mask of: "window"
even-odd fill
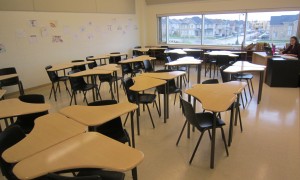
[[[221,14],[205,15],[204,18],[204,27],[203,44],[208,45],[241,45],[241,43],[243,43],[244,36],[245,14],[238,13],[240,14]]]
[[[273,44],[280,48],[284,46],[286,42],[288,42],[290,36],[300,35],[300,31],[298,27],[299,11],[282,11],[278,12],[262,12],[240,13],[216,14],[208,14],[177,16],[166,16],[158,18],[159,28],[159,42],[163,44],[184,44],[207,45],[221,45],[236,46],[247,45],[252,43],[263,42]]]
[[[283,48],[289,40],[290,36],[294,36],[297,35],[299,12],[297,11],[285,11],[281,12],[268,12],[248,13],[247,23],[246,36],[246,44],[248,44],[260,42],[264,42],[276,45],[276,47]]]

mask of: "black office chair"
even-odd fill
[[[57,90],[58,88],[59,92],[61,92],[60,89],[60,83],[58,82],[63,82],[65,84],[66,90],[69,94],[71,97],[71,94],[69,90],[67,85],[68,77],[66,76],[58,76],[58,74],[54,71],[47,71],[53,67],[50,65],[48,66],[46,66],[45,69],[51,82],[51,84],[52,84],[50,93],[49,98],[50,99],[52,95],[53,92],[55,100],[56,102],[57,100],[57,95],[56,97]]]
[[[101,98],[97,84],[87,84],[84,79],[83,77],[69,77],[70,82],[72,91],[71,99],[70,104],[71,106],[74,97],[75,106],[77,103],[76,98],[76,94],[78,91],[82,91],[84,96],[83,102],[84,101],[86,101],[87,105],[88,103],[86,95],[87,91],[95,89],[96,91],[96,95],[97,95]],[[76,69],[69,72],[68,71],[68,75],[78,72],[80,72],[80,70]]]
[[[87,56],[86,59],[86,61],[92,61],[92,63],[89,63],[88,66],[89,69],[92,69],[98,66],[96,62],[97,61],[91,60],[88,59],[95,57],[93,56]]]
[[[41,116],[48,114],[48,111],[44,111],[44,112],[35,113],[24,115],[18,116],[18,117],[15,123],[17,125],[19,125],[25,134],[29,134],[33,128],[35,123],[34,124],[35,119]],[[37,94],[29,94],[27,95],[19,96],[19,100],[23,101],[21,102],[32,103],[41,104],[45,103],[45,100],[43,95]]]
[[[149,60],[145,60],[143,61],[144,67],[144,72],[153,72],[153,68],[151,62]]]
[[[16,77],[12,78],[4,80],[1,81],[1,87],[11,86],[16,85],[18,85],[19,90],[20,94],[20,95],[24,95],[24,91],[22,82],[19,79],[19,77]],[[7,67],[9,68],[4,68],[0,69],[0,75],[6,75],[13,74],[17,74],[16,69],[13,67]]]
[[[247,83],[249,92],[250,98],[252,98],[252,94],[254,94],[254,90],[252,81],[253,77],[253,74],[249,73],[238,73],[233,75],[234,79],[242,81],[243,80],[245,80]],[[250,89],[251,86],[251,91]]]
[[[152,124],[153,128],[155,128],[155,127],[152,116],[150,111],[149,106],[148,104],[153,103],[154,103],[158,112],[158,113],[160,117],[161,113],[159,110],[155,98],[156,100],[156,95],[154,94],[138,94],[138,100],[139,104],[141,104],[146,105],[146,106],[148,110],[149,114]],[[126,78],[128,79],[124,79],[123,84],[125,88],[128,101],[131,103],[137,103],[136,94],[137,93],[132,91],[131,92],[130,87],[134,85],[134,82],[132,78]],[[139,121],[137,124],[139,130]],[[125,125],[127,119],[126,118],[124,125]]]
[[[101,86],[103,82],[107,82],[108,83],[110,87],[111,97],[113,99],[115,99],[113,92],[113,82],[117,81],[119,79],[117,79],[113,76],[110,74],[100,74],[102,75],[98,75],[99,81],[100,79],[99,88],[98,87],[99,91],[101,90]],[[119,87],[114,87],[117,88]]]
[[[171,68],[171,70],[175,70],[187,72],[187,70],[188,70],[186,66],[182,66],[178,67],[174,68],[176,67],[169,67],[169,71]],[[165,62],[168,63],[169,63],[173,61],[170,56],[166,56]],[[185,85],[190,81],[188,79],[185,73],[183,77],[183,78]],[[166,70],[166,67],[165,68]]]
[[[191,124],[192,125],[201,132],[201,134],[197,142],[196,146],[190,159],[189,164],[193,163],[192,162],[199,145],[203,135],[204,134],[206,130],[211,130],[213,126],[213,123],[214,117],[212,113],[195,113],[195,111],[191,104],[180,97],[184,115],[186,118],[186,120],[180,134],[176,144],[177,146],[187,123]],[[221,129],[222,137],[227,155],[228,157],[229,155],[227,146],[224,132],[223,127],[225,124],[221,119],[217,118],[216,121],[216,128],[220,128]]]
[[[131,78],[132,77],[136,76],[137,73],[141,73],[141,72],[140,70],[132,69],[129,63],[122,63],[121,65],[122,73],[122,77],[124,78],[126,74],[128,77],[129,73]]]
[[[218,79],[210,79],[203,81],[202,84],[218,84],[219,83]]]
[[[72,70],[79,69],[81,71],[85,71],[86,70],[86,66],[84,65],[79,65],[81,66],[76,66],[72,68]],[[71,62],[73,63],[80,62],[84,62],[84,60],[72,60]]]
[[[2,155],[3,152],[7,149],[11,147],[20,141],[26,136],[20,127],[16,125],[12,125],[12,126],[7,127],[4,131],[0,133],[0,154]],[[12,171],[13,169],[14,164],[8,163],[0,156],[0,165],[2,173],[2,175],[6,177],[6,179],[13,180],[17,180],[18,178],[16,177]]]
[[[176,99],[178,92],[181,96],[182,94],[182,93],[181,89],[176,86],[175,79],[171,79],[173,80],[169,80],[168,83],[169,94],[175,94],[174,100],[174,104],[175,106]],[[161,110],[160,99],[160,95],[163,94],[165,94],[165,85],[161,85],[157,87],[156,86],[156,91],[158,94],[159,106],[160,112]],[[158,70],[154,72],[160,73],[158,72],[170,72],[173,70]]]
[[[108,122],[97,127],[96,126],[96,131],[113,139],[118,141],[122,143],[128,143],[130,147],[131,145],[131,144],[128,132],[123,128],[121,118],[119,117],[116,118]],[[88,106],[101,106],[117,104],[117,101],[113,100],[102,100],[104,101],[99,101],[93,102],[88,104]]]
[[[111,64],[115,64],[119,63],[120,60],[121,62],[121,56],[113,56],[112,58],[112,55],[109,59],[109,63]],[[113,55],[120,54],[120,52],[111,52],[113,53],[109,53]]]

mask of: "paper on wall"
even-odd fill
[[[62,37],[57,35],[56,35],[52,37],[52,42],[55,43],[62,43],[63,41]]]
[[[19,38],[25,38],[26,36],[26,32],[22,29],[17,29],[15,32],[16,37]]]
[[[4,45],[0,43],[0,53],[4,53],[6,50],[5,46]]]
[[[38,21],[36,20],[29,20],[29,26],[32,27],[37,27],[38,25]]]
[[[49,31],[47,27],[42,27],[40,28],[41,36],[44,37],[48,37],[49,35]]]
[[[57,26],[57,21],[56,20],[52,20],[49,22],[49,26],[52,28],[56,28]]]
[[[29,38],[29,43],[34,44],[32,43],[37,43],[38,41],[37,35],[30,35]]]

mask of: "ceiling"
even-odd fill
[[[149,5],[161,4],[174,3],[188,2],[195,1],[209,1],[207,0],[146,0],[146,3]]]

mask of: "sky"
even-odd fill
[[[294,15],[299,14],[299,11],[284,11],[280,12],[272,12],[252,13],[248,13],[248,21],[252,21],[256,20],[263,21],[269,21],[271,16],[290,15]],[[238,20],[239,18],[242,20],[244,19],[245,15],[245,13],[238,13],[234,14],[225,14],[211,15],[207,15],[205,16],[211,19],[219,19],[234,20]],[[177,19],[190,18],[198,15],[189,15],[187,16],[172,16],[169,18],[173,19]],[[201,17],[200,15],[199,17]]]

